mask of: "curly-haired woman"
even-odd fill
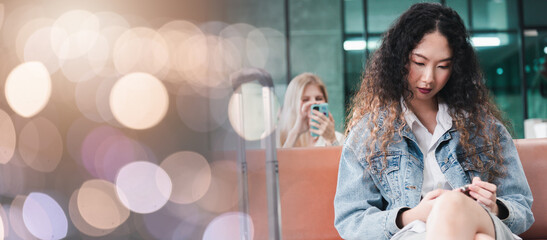
[[[478,64],[477,58],[462,20],[454,10],[439,4],[419,3],[404,12],[385,34],[381,45],[369,61],[358,93],[354,99],[348,121],[348,134],[341,156],[335,200],[335,225],[342,238],[357,239],[511,239],[529,228],[534,220],[531,210],[532,196],[515,147],[509,134],[501,120],[500,112],[490,100]]]

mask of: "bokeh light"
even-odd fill
[[[9,213],[9,220],[11,227],[16,235],[22,239],[28,240],[33,240],[37,239],[27,228],[23,219],[23,207],[26,201],[27,196],[17,195],[11,203]]]
[[[188,222],[182,221],[178,223],[178,227],[174,230],[171,240],[186,239],[192,239],[196,237],[197,234],[197,236],[201,236],[203,231],[200,226],[196,226],[196,224],[192,222]]]
[[[249,33],[256,29],[254,26],[248,24],[242,23],[236,23],[238,24],[233,24],[225,27],[219,34],[220,37],[230,42],[235,45],[240,53],[238,61],[239,68],[244,67],[248,67],[252,64],[246,56],[248,55],[247,50],[248,40],[247,40]]]
[[[24,61],[24,50],[28,40],[33,34],[43,29],[51,28],[55,20],[50,18],[35,18],[30,20],[20,27],[17,31],[15,37],[15,45],[16,49],[15,49],[17,56],[20,61]],[[43,39],[43,43],[44,42],[50,43],[52,41],[47,39]],[[52,48],[50,45],[48,48]],[[49,34],[47,37],[49,38]]]
[[[182,218],[172,214],[169,209],[165,208],[160,209],[160,210],[150,214],[142,215],[143,227],[146,231],[147,236],[143,236],[144,239],[199,239],[195,236],[197,232],[199,237],[203,232],[200,225],[198,225],[192,222],[187,222],[188,219]],[[185,225],[184,230],[180,226],[181,224]],[[196,231],[197,230],[202,231],[200,232]],[[185,230],[182,232],[180,231]]]
[[[192,203],[200,199],[208,190],[211,179],[211,171],[207,160],[201,155],[195,152],[183,151],[172,154],[165,159],[159,166],[164,169],[171,179],[173,186],[173,190],[170,199],[173,202],[181,204],[187,204]]]
[[[109,115],[103,116],[102,113],[106,111],[110,112],[110,108],[108,102],[108,97],[109,91],[103,88],[104,84],[108,84],[110,87],[114,85],[115,79],[111,78],[97,77],[93,76],[92,78],[86,81],[82,82],[78,82],[75,89],[75,98],[76,104],[81,113],[87,118],[95,122],[104,122],[113,118],[113,115],[107,116]]]
[[[57,29],[49,27],[45,27],[36,31],[35,31],[29,36],[24,45],[23,51],[23,55],[22,60],[26,62],[37,61],[43,63],[48,70],[49,73],[54,73],[58,71],[60,67],[60,62],[53,50],[51,46],[55,44],[51,42],[51,39],[58,39],[49,37],[56,34],[63,34],[59,31],[56,31]]]
[[[99,76],[106,77],[118,77],[121,75],[116,69],[113,59],[113,48],[115,43],[120,36],[125,33],[129,28],[129,24],[126,25],[122,23],[112,23],[114,24],[105,27],[101,29],[100,36],[107,40],[108,46],[108,52],[107,59],[102,63],[106,64],[102,67],[102,71],[97,73]],[[97,57],[93,54],[89,53],[89,58],[92,65]],[[98,60],[102,60],[100,57]],[[105,56],[98,56],[103,57]]]
[[[103,125],[92,129],[82,141],[80,153],[81,155],[81,163],[90,174],[95,177],[114,182],[118,171],[126,164],[136,161],[146,161],[155,162],[155,157],[151,156],[143,145],[125,136],[120,130],[107,125]],[[75,139],[81,139],[81,135],[75,135]],[[72,150],[76,153],[78,151]]]
[[[89,236],[96,237],[104,236],[113,232],[117,228],[107,229],[101,229],[91,226],[82,216],[78,207],[78,200],[79,190],[75,190],[71,196],[69,203],[69,213],[72,224],[81,232]]]
[[[9,74],[5,84],[5,96],[10,107],[19,115],[27,118],[35,115],[43,109],[48,102],[51,95],[51,81],[49,73],[45,66],[40,62],[27,62],[18,66]]]
[[[90,12],[82,10],[73,10],[63,14],[54,22],[53,27],[58,29],[64,33],[63,35],[59,35],[51,36],[53,45],[52,47],[56,55],[62,60],[78,58],[88,53],[92,48],[99,37],[100,23],[98,18]],[[56,38],[60,36],[62,38]]]
[[[0,30],[2,29],[4,18],[5,13],[4,8],[4,4],[2,3],[0,3]]]
[[[78,191],[77,200],[77,210],[84,221],[88,224],[97,229],[106,230],[115,229],[126,221],[130,215],[130,211],[118,199],[115,185],[113,183],[103,180],[89,180],[84,183]]]
[[[255,29],[248,34],[247,39],[246,51],[249,62],[252,67],[265,68],[268,58],[269,54],[269,50],[268,41],[265,36],[263,32],[259,29]]]
[[[154,159],[149,159],[146,151],[143,146],[139,143],[123,135],[114,135],[103,139],[103,141],[96,150],[94,163],[97,170],[97,177],[107,180],[111,182],[115,182],[118,171],[124,166],[135,161],[149,161]]]
[[[183,72],[184,77],[189,80],[190,85],[197,93],[210,98],[223,98],[228,95],[231,89],[231,84],[229,80],[229,74],[239,69],[241,65],[241,55],[236,46],[231,42],[214,35],[205,35],[203,36],[195,36],[184,42],[180,47],[185,48],[187,52],[185,55],[179,57],[179,63],[184,62],[191,68]]]
[[[9,236],[9,226],[8,217],[2,205],[0,205],[0,240],[2,240]]]
[[[241,100],[238,94],[234,94],[230,97],[228,114],[230,122],[235,131],[242,137],[249,141],[260,140],[272,132],[266,132],[265,119],[264,115],[266,110],[264,109],[263,96],[263,88],[260,84],[254,83],[246,83],[241,86]],[[271,110],[272,120],[275,127],[276,125],[277,117],[276,117],[279,110],[279,104],[276,97],[269,88],[273,108]],[[243,109],[240,108],[240,101],[243,101]],[[244,128],[242,128],[241,121],[243,121]]]
[[[175,63],[174,64],[178,72],[182,78],[187,80],[190,83],[196,85],[200,85],[200,81],[206,73],[207,55],[208,48],[207,47],[206,37],[203,33],[196,32],[196,34],[182,41],[176,48],[173,55]]]
[[[276,30],[256,27],[245,23],[229,24],[222,22],[193,22],[164,14],[156,20],[132,11],[138,9],[124,8],[123,13],[97,12],[83,5],[62,4],[21,1],[0,2],[0,48],[5,59],[0,65],[6,102],[0,113],[0,193],[3,200],[0,205],[0,239],[185,239],[240,238],[241,219],[253,224],[249,216],[234,212],[238,202],[237,167],[233,160],[208,161],[209,150],[233,145],[237,135],[227,121],[232,108],[228,100],[233,92],[229,76],[233,72],[245,67],[280,68],[277,79],[285,78],[284,52],[284,36]],[[265,136],[258,126],[263,125],[262,108],[261,87],[245,86],[243,91],[245,96],[245,120],[259,125],[251,127],[249,140]],[[176,100],[175,110],[169,112],[169,100]]]
[[[63,141],[56,126],[44,117],[39,117],[28,122],[21,131],[18,146],[19,153],[26,164],[33,169],[42,172],[51,172],[56,169],[61,160],[63,151]]]
[[[58,203],[51,197],[43,193],[32,192],[28,195],[24,202],[23,208],[22,210],[23,220],[28,230],[36,237],[42,239],[61,239],[66,237],[68,229],[68,222],[65,213]]]
[[[206,194],[196,202],[201,208],[213,213],[220,213],[225,212],[233,208],[238,203],[237,178],[237,167],[234,161],[221,160],[211,163],[211,171],[212,177],[210,186]]]
[[[100,27],[104,29],[104,28],[113,26],[126,27],[130,27],[130,24],[125,18],[118,14],[114,12],[100,12],[95,14],[95,16],[99,19],[100,25]]]
[[[14,124],[10,116],[4,111],[0,109],[0,132],[2,133],[0,136],[0,164],[5,164],[9,162],[13,156],[15,151],[16,143],[16,133]]]
[[[192,232],[194,232],[198,229],[201,229],[197,233],[201,236],[206,226],[215,215],[203,211],[198,205],[194,204],[179,204],[170,202],[157,213],[161,213],[173,216],[179,219],[179,224],[188,225],[189,232],[185,234],[181,235],[181,233],[173,233],[179,235],[179,238],[175,238],[173,235],[173,239],[193,239],[191,238],[183,238],[182,236],[188,235]]]
[[[207,98],[198,94],[191,89],[183,86],[179,90],[176,100],[176,104],[177,112],[180,118],[184,123],[186,125],[192,129],[199,132],[207,132],[215,129],[221,126],[228,118],[228,102],[224,99]]]
[[[123,77],[117,81],[112,89],[110,96],[110,104],[114,117],[122,124],[127,127],[134,129],[147,129],[157,124],[162,120],[166,113],[169,105],[168,93],[164,86],[158,79],[151,75],[146,73],[133,73]]]
[[[25,192],[25,187],[30,180],[27,177],[24,170],[25,168],[28,169],[27,167],[23,167],[15,165],[14,162],[18,159],[14,159],[8,164],[0,165],[0,192],[3,196],[12,197],[12,198],[21,193]]]
[[[140,27],[136,28],[130,29],[121,35],[117,40],[114,46],[113,59],[115,66],[119,73],[124,74],[128,74],[134,72],[144,72],[162,78],[166,74],[169,69],[168,60],[169,62],[169,55],[167,43],[159,33],[152,29]]]
[[[254,226],[252,220],[250,216],[244,213],[238,212],[229,212],[221,215],[212,220],[207,227],[205,231],[203,236],[203,240],[230,239],[239,239],[243,237],[242,225],[247,221],[249,228],[249,239],[253,239],[254,233]]]
[[[211,87],[215,87],[224,84],[231,84],[228,80],[230,74],[235,71],[239,70],[241,67],[241,54],[238,48],[231,42],[222,38],[214,36],[208,36],[208,43],[210,51],[207,52],[210,54],[208,66],[210,67],[212,71],[209,71],[209,77],[207,82],[207,86]]]
[[[59,69],[59,61],[53,53],[50,34],[61,33],[60,31],[55,31],[51,27],[55,20],[50,18],[34,18],[23,24],[20,29],[16,32],[15,41],[15,51],[20,62],[36,60],[34,61],[40,61],[40,59],[49,59],[50,56],[49,51],[56,59],[51,59],[52,63],[43,62],[51,73],[53,73]],[[27,51],[28,57],[33,57],[37,59],[25,60],[25,49],[28,47],[38,51],[36,55],[32,51]],[[41,36],[46,38],[44,39],[36,39]],[[43,33],[47,31],[47,37]],[[39,49],[40,45],[44,49]],[[32,40],[29,39],[33,36]]]
[[[97,40],[87,55],[87,59],[94,73],[98,74],[102,72],[110,56],[111,45],[106,37],[102,35],[99,35]]]
[[[267,59],[263,68],[268,70],[272,77],[272,79],[284,79],[287,71],[286,69],[287,65],[281,63],[285,63],[286,36],[278,30],[270,28],[260,28],[255,31],[259,31],[263,34],[267,41],[268,45],[267,49],[260,49],[260,53],[252,53],[247,56],[253,58],[254,54],[266,54],[267,51]]]
[[[219,36],[223,29],[227,28],[229,26],[227,23],[219,21],[209,21],[199,25],[199,27],[205,34],[210,35],[215,35]]]
[[[82,160],[81,160],[83,156],[81,152],[82,151],[83,143],[90,131],[96,127],[95,123],[84,117],[79,118],[74,120],[71,124],[66,134],[66,147],[70,157],[81,165],[83,165]]]
[[[31,21],[35,19],[45,18],[44,10],[40,7],[35,5],[28,4],[17,7],[6,13],[6,15],[2,29],[4,40],[3,42],[6,46],[15,47],[18,40],[15,36],[17,36],[19,31],[23,28],[24,25]]]
[[[172,192],[172,184],[168,174],[161,168],[155,164],[143,161],[139,161],[128,164],[119,171],[116,182],[118,196],[123,204],[132,211],[139,213],[148,213],[155,212],[166,204],[169,199]]]
[[[79,110],[84,116],[90,120],[97,122],[104,122],[104,121],[98,111],[97,102],[97,90],[102,82],[102,78],[94,77],[91,75],[89,80],[80,82],[77,83],[75,89],[75,101],[77,106]]]
[[[187,51],[179,51],[185,49],[178,47],[190,38],[194,36],[203,35],[202,31],[194,24],[188,21],[180,20],[174,20],[176,21],[171,21],[165,24],[158,29],[158,33],[164,38],[171,53],[169,56],[169,69],[171,74],[176,76],[167,77],[167,78],[161,80],[171,82],[175,86],[172,90],[177,91],[177,87],[181,85],[186,82],[186,79],[174,75],[184,71],[184,69],[178,69],[176,61],[179,56],[187,54]],[[168,90],[171,90],[169,87]]]
[[[95,40],[89,51],[85,54],[76,58],[67,59],[62,62],[61,68],[64,75],[69,81],[74,82],[80,82],[87,81],[92,78],[103,72],[108,60],[110,48],[110,45],[105,37],[101,35],[98,35]]]
[[[108,77],[102,77],[101,82],[97,89],[96,94],[96,107],[99,114],[102,120],[108,122],[111,126],[122,127],[122,125],[117,121],[112,113],[110,102],[110,91],[117,81],[117,78],[110,76]]]

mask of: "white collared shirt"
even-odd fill
[[[405,103],[401,99],[401,104],[404,116],[407,123],[410,127],[416,138],[420,149],[424,157],[423,162],[424,163],[422,191],[421,190],[422,196],[431,191],[440,188],[449,190],[453,188],[448,183],[437,162],[435,154],[435,150],[439,143],[439,139],[452,127],[452,119],[448,112],[448,106],[444,103],[438,103],[438,111],[436,117],[437,124],[432,135],[412,111],[406,107]]]

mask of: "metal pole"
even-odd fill
[[[363,27],[364,27],[363,32],[364,30],[363,35],[365,43],[365,47],[364,58],[365,66],[368,61],[369,55],[369,49],[368,51],[369,46],[369,42],[368,23],[368,2],[367,0],[363,0],[362,2],[363,12],[363,18],[364,22]]]
[[[468,19],[469,28],[470,30],[474,30],[473,27],[474,29],[473,25],[473,21],[472,2],[471,0],[467,0]]]
[[[238,101],[237,105],[239,108],[239,124],[240,134],[244,136],[239,136],[238,142],[237,161],[239,167],[238,171],[238,179],[239,207],[239,211],[245,214],[240,222],[241,240],[249,240],[249,228],[248,217],[249,213],[248,204],[248,192],[247,167],[245,151],[244,124],[244,119],[243,115],[244,111],[242,92],[242,85],[233,92],[238,96],[235,101]]]
[[[273,119],[274,100],[272,102],[273,87],[271,89],[265,85],[262,89],[263,91],[264,115],[266,133],[269,133],[265,139],[266,153],[266,179],[267,201],[268,208],[269,240],[277,240],[281,239],[281,215],[279,194],[278,171],[278,162],[276,152],[276,143]]]
[[[289,7],[290,1],[288,0],[284,0],[284,9],[285,27],[286,47],[285,51],[286,55],[286,75],[287,79],[286,80],[287,84],[291,81],[292,77],[291,68],[291,64],[290,43],[290,5]]]
[[[517,0],[518,22],[518,26],[519,44],[520,48],[519,55],[520,74],[521,84],[521,92],[523,101],[523,120],[528,119],[527,88],[527,82],[525,68],[525,40],[524,31],[523,8],[523,0]]]

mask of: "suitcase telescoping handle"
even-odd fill
[[[257,81],[262,85],[262,95],[263,101],[265,130],[268,134],[265,139],[266,155],[265,169],[266,171],[266,185],[267,197],[269,240],[277,240],[281,239],[281,214],[279,196],[278,169],[278,162],[276,152],[276,141],[275,137],[273,113],[274,109],[273,92],[273,82],[270,74],[263,69],[255,68],[245,68],[231,74],[230,78],[235,94],[238,99],[240,112],[239,121],[240,135],[244,130],[243,117],[243,104],[241,90],[241,85],[248,82]],[[247,165],[245,155],[245,139],[241,136],[238,142],[238,160],[239,170],[238,174],[239,194],[239,207],[242,212],[248,215],[248,195],[247,172]],[[246,216],[244,222],[242,225],[242,239],[248,239],[249,230]]]
[[[231,74],[230,79],[234,90],[236,90],[243,84],[248,82],[257,81],[264,87],[273,88],[273,82],[270,74],[266,70],[257,68],[245,68]]]

